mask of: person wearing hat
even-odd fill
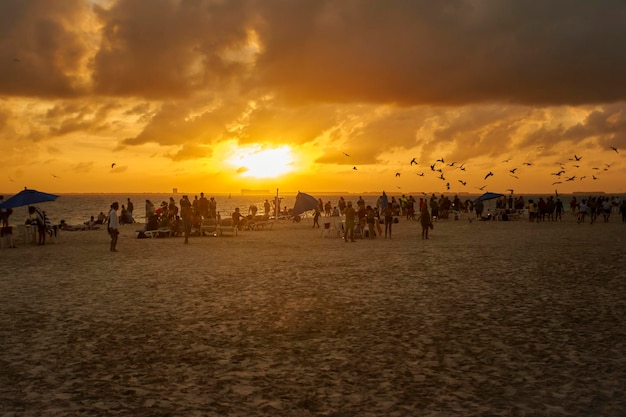
[[[352,205],[352,201],[349,201],[345,210],[346,221],[345,222],[344,241],[347,242],[349,237],[351,242],[355,242],[354,235],[355,220],[356,216],[356,212]]]

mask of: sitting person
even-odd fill
[[[107,216],[101,211],[98,216],[97,221],[96,219],[96,224],[103,224],[106,222],[107,218]]]
[[[65,220],[61,220],[59,226],[58,226],[60,230],[67,231],[71,231],[86,230],[88,226],[84,225],[71,225],[67,224]]]
[[[89,220],[84,223],[88,230],[96,230],[100,228],[95,224],[97,224],[95,219],[93,215],[92,215]],[[64,221],[62,220],[61,222],[63,223]]]

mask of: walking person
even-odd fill
[[[188,238],[191,232],[193,215],[192,204],[189,199],[187,195],[184,195],[180,201],[181,210],[180,210],[184,235],[184,244],[188,244]]]
[[[119,230],[119,224],[120,226],[119,219],[117,213],[119,206],[118,202],[114,202],[111,206],[111,209],[109,213],[108,220],[108,232],[111,238],[110,251],[113,252],[117,252],[116,245],[118,240]]]
[[[429,239],[428,236],[429,228],[433,228],[432,220],[430,214],[428,210],[428,205],[424,204],[421,209],[420,216],[420,221],[422,228],[422,239]]]

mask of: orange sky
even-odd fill
[[[262,1],[100,0],[7,0],[0,2],[0,190],[6,197],[26,187],[52,192],[169,192],[173,188],[189,192],[238,193],[243,189],[361,192],[476,192],[481,188],[494,192],[539,193],[584,191],[625,192],[626,116],[626,58],[622,43],[626,36],[626,5],[620,1],[554,0],[550,1],[460,0],[455,2],[346,0]]]

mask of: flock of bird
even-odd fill
[[[600,179],[600,173],[607,171],[613,166],[615,162],[609,163],[604,163],[603,166],[583,167],[582,164],[583,157],[575,153],[567,162],[556,162],[559,168],[549,174],[554,177],[550,181],[551,185],[554,186],[568,182],[588,180],[596,181]],[[457,170],[461,172],[466,171],[465,163],[460,163],[455,161],[446,163],[443,157],[429,164],[429,171],[439,179],[444,182],[447,190],[451,190],[451,184],[449,178],[454,177],[462,187],[466,187],[469,183],[462,178],[449,174]],[[504,165],[504,169],[485,172],[482,185],[473,187],[476,189],[482,191],[488,186],[487,180],[497,175],[506,174],[515,180],[519,180],[521,174],[525,168],[534,166],[534,162],[523,162],[518,166],[511,166],[512,158],[501,161],[501,166]],[[412,158],[408,164],[412,167],[421,165],[416,158]],[[619,154],[618,148],[610,145],[609,149]],[[422,171],[416,173],[417,176],[424,177],[426,172]],[[399,177],[403,174],[399,171],[395,173],[395,177]],[[343,152],[344,156],[350,157],[349,153]],[[513,193],[513,189],[510,188],[506,190]],[[358,170],[357,166],[353,166],[353,170]]]

